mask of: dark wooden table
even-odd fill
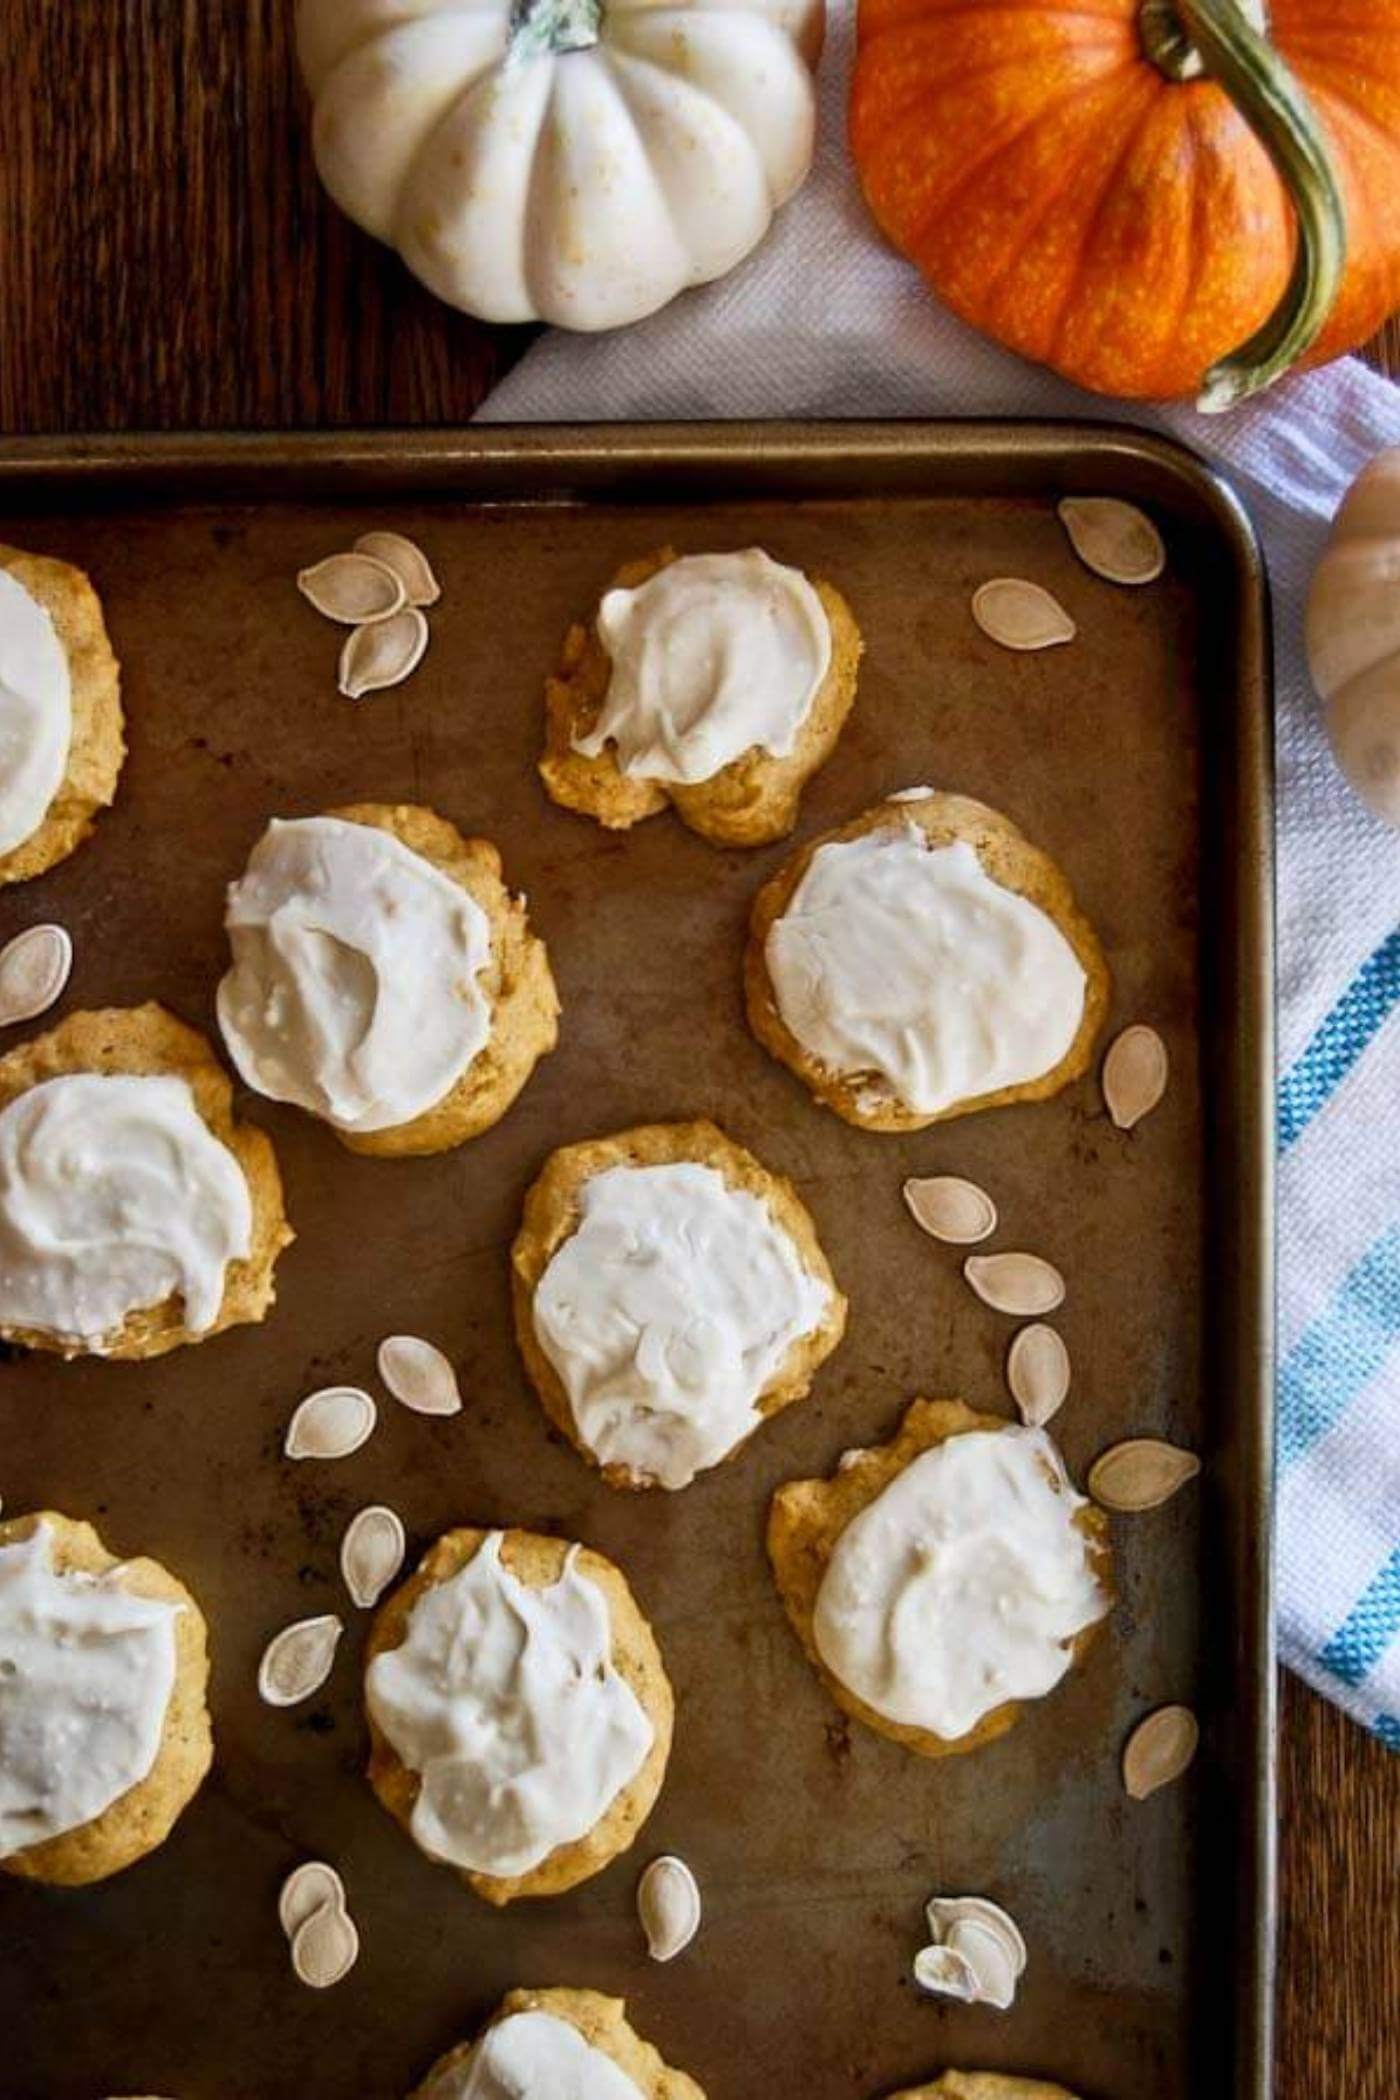
[[[319,196],[290,51],[290,0],[0,0],[0,431],[463,422],[527,340],[524,333],[480,327],[434,303],[388,256],[348,227]],[[1283,1689],[1283,1950],[1277,2100],[1396,2100],[1400,2093],[1400,1962],[1395,1915],[1400,1882],[1400,1761],[1290,1678]],[[1393,322],[1373,360],[1400,376],[1400,331]]]

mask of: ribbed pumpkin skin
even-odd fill
[[[937,295],[972,326],[1085,386],[1111,395],[1163,398],[1195,392],[1208,366],[1245,340],[1271,312],[1288,279],[1294,244],[1293,212],[1269,158],[1221,89],[1209,81],[1169,82],[1143,53],[1132,0],[861,0],[850,117],[852,149],[869,204],[889,240],[919,266]],[[1270,13],[1270,38],[1302,83],[1327,133],[1349,220],[1345,286],[1307,362],[1318,363],[1362,342],[1400,303],[1400,0],[1277,0]]]

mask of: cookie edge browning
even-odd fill
[[[707,1118],[635,1126],[608,1136],[569,1144],[552,1152],[526,1195],[511,1255],[512,1304],[517,1342],[532,1385],[548,1419],[611,1487],[642,1493],[662,1484],[619,1463],[603,1463],[582,1439],[566,1389],[535,1333],[534,1306],[537,1289],[552,1258],[579,1228],[581,1191],[594,1176],[616,1166],[647,1166],[693,1162],[719,1170],[727,1186],[756,1195],[794,1245],[805,1270],[828,1288],[829,1302],[819,1327],[794,1341],[783,1363],[763,1388],[757,1405],[764,1422],[808,1394],[819,1367],[837,1348],[845,1332],[849,1303],[835,1280],[811,1216],[790,1180],[771,1170]],[[717,1463],[726,1464],[738,1455],[749,1440],[746,1435]]]
[[[213,1745],[207,1698],[209,1671],[207,1623],[196,1601],[184,1584],[160,1563],[146,1556],[122,1562],[108,1550],[93,1525],[46,1510],[0,1521],[0,1546],[28,1539],[44,1521],[54,1533],[53,1563],[57,1569],[100,1575],[117,1566],[124,1567],[123,1586],[133,1594],[176,1601],[183,1607],[176,1622],[176,1671],[156,1759],[147,1775],[88,1822],[0,1860],[0,1872],[55,1887],[78,1887],[105,1880],[159,1848],[201,1785],[212,1763]]]
[[[1095,931],[1077,902],[1067,878],[1047,853],[1032,844],[1009,818],[973,798],[937,791],[921,800],[884,799],[845,825],[809,840],[760,888],[753,905],[744,962],[745,999],[750,1028],[761,1044],[804,1083],[813,1097],[855,1127],[880,1132],[913,1132],[956,1117],[1018,1103],[1049,1099],[1088,1070],[1107,1016],[1112,984],[1110,969]],[[876,1106],[867,1105],[874,1083],[839,1075],[807,1051],[784,1023],[767,963],[766,946],[771,928],[784,914],[817,851],[825,845],[846,842],[907,820],[916,824],[935,847],[963,840],[973,845],[988,877],[1039,907],[1069,941],[1086,974],[1084,1010],[1073,1044],[1057,1065],[1036,1079],[961,1100],[931,1114],[912,1111],[884,1093]]]
[[[917,1399],[909,1403],[891,1440],[864,1449],[827,1477],[793,1480],[779,1487],[771,1499],[766,1537],[769,1559],[784,1608],[810,1663],[836,1703],[857,1721],[922,1756],[935,1758],[970,1753],[1004,1734],[1018,1722],[1025,1702],[1009,1701],[991,1711],[967,1734],[951,1741],[923,1728],[890,1720],[869,1707],[832,1672],[819,1653],[814,1634],[815,1603],[836,1546],[850,1523],[920,1456],[958,1435],[974,1431],[1002,1431],[1019,1426],[1004,1417],[976,1413],[959,1400]],[[1111,1609],[1073,1641],[1071,1668],[1078,1665],[1111,1613],[1114,1593],[1107,1517],[1091,1505],[1078,1512],[1077,1525],[1089,1541],[1094,1570],[1109,1600]]]
[[[467,2061],[491,2029],[510,2016],[531,2011],[545,2012],[572,2026],[638,2086],[644,2100],[707,2100],[704,2091],[692,2077],[666,2064],[658,2050],[635,2031],[626,2017],[626,2001],[588,1989],[566,1987],[511,1990],[473,2038],[439,2057],[409,2100],[432,2100],[437,2083]]]
[[[73,716],[71,741],[64,776],[37,829],[0,858],[0,887],[34,879],[69,857],[92,834],[98,814],[114,802],[126,755],[125,727],[119,664],[108,635],[101,600],[87,573],[73,564],[0,543],[0,568],[10,573],[49,614],[69,664]]]
[[[271,1140],[259,1128],[233,1120],[233,1085],[206,1038],[153,1001],[139,1007],[84,1010],[71,1014],[51,1030],[16,1046],[0,1058],[0,1112],[44,1080],[77,1074],[181,1077],[189,1083],[199,1115],[215,1138],[233,1155],[247,1182],[254,1214],[250,1256],[226,1265],[223,1298],[211,1327],[195,1334],[185,1324],[178,1295],[129,1315],[117,1337],[100,1350],[71,1345],[47,1333],[0,1325],[0,1339],[63,1357],[123,1361],[150,1360],[182,1345],[203,1343],[233,1325],[262,1322],[275,1299],[275,1263],[295,1236],[286,1218],[280,1172]]]
[[[636,1696],[653,1729],[653,1743],[640,1769],[612,1801],[596,1825],[580,1838],[558,1846],[527,1874],[505,1877],[446,1865],[480,1896],[499,1908],[519,1897],[558,1895],[591,1878],[632,1846],[659,1796],[669,1758],[674,1727],[674,1697],[655,1636],[619,1567],[594,1549],[579,1546],[579,1570],[602,1590],[609,1611],[612,1664]],[[375,1615],[364,1655],[365,1674],[376,1656],[402,1646],[412,1608],[427,1590],[451,1578],[472,1561],[490,1534],[490,1528],[458,1527],[443,1534],[425,1554],[414,1573],[396,1588]],[[371,1744],[368,1778],[377,1797],[413,1842],[411,1819],[420,1779],[405,1766],[374,1720],[367,1695],[364,1702]],[[512,1527],[503,1531],[502,1562],[528,1588],[546,1588],[559,1578],[573,1545],[570,1541]]]
[[[356,1133],[328,1124],[348,1150],[379,1157],[425,1156],[452,1150],[489,1130],[509,1111],[541,1058],[557,1046],[560,1005],[544,941],[531,930],[523,899],[512,896],[503,881],[500,851],[487,839],[466,837],[448,820],[424,805],[360,803],[327,810],[325,816],[388,833],[455,883],[484,911],[490,927],[491,964],[480,980],[490,1001],[490,1032],[486,1043],[442,1099],[413,1119],[378,1131]]]
[[[611,746],[594,759],[573,750],[573,738],[595,726],[607,694],[612,665],[597,633],[596,615],[569,627],[558,666],[546,681],[546,742],[538,768],[547,793],[555,803],[611,829],[625,830],[672,805],[687,826],[717,846],[753,847],[782,839],[794,829],[805,785],[830,758],[854,703],[864,642],[856,619],[843,595],[824,578],[807,577],[821,602],[831,632],[831,661],[790,755],[776,758],[756,745],[707,780],[688,784],[629,778],[620,772]],[[599,596],[615,589],[635,589],[683,557],[670,545],[623,564]]]

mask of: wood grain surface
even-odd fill
[[[526,340],[525,331],[488,330],[442,308],[323,202],[314,179],[290,47],[288,0],[0,0],[0,431],[462,422]],[[1395,2100],[1400,2093],[1400,1966],[1393,1918],[1400,1881],[1400,1761],[1291,1679],[1283,1696],[1283,1927],[1278,2100]],[[1375,363],[1400,376],[1400,330],[1394,322],[1373,351]]]

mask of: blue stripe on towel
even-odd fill
[[[1400,1751],[1400,1716],[1388,1713],[1384,1713],[1377,1716],[1373,1724],[1374,1731],[1384,1745],[1391,1750]]]
[[[1324,1648],[1319,1659],[1323,1667],[1349,1687],[1359,1686],[1400,1633],[1400,1547],[1384,1563],[1343,1623]]]
[[[1397,927],[1371,955],[1317,1029],[1309,1043],[1280,1082],[1278,1106],[1278,1142],[1280,1151],[1287,1151],[1347,1075],[1400,999],[1400,931]]]
[[[1372,1379],[1400,1338],[1400,1227],[1390,1227],[1370,1247],[1345,1278],[1328,1306],[1299,1338],[1283,1362],[1279,1375],[1278,1455],[1281,1466],[1294,1462],[1332,1426],[1356,1395]]]

